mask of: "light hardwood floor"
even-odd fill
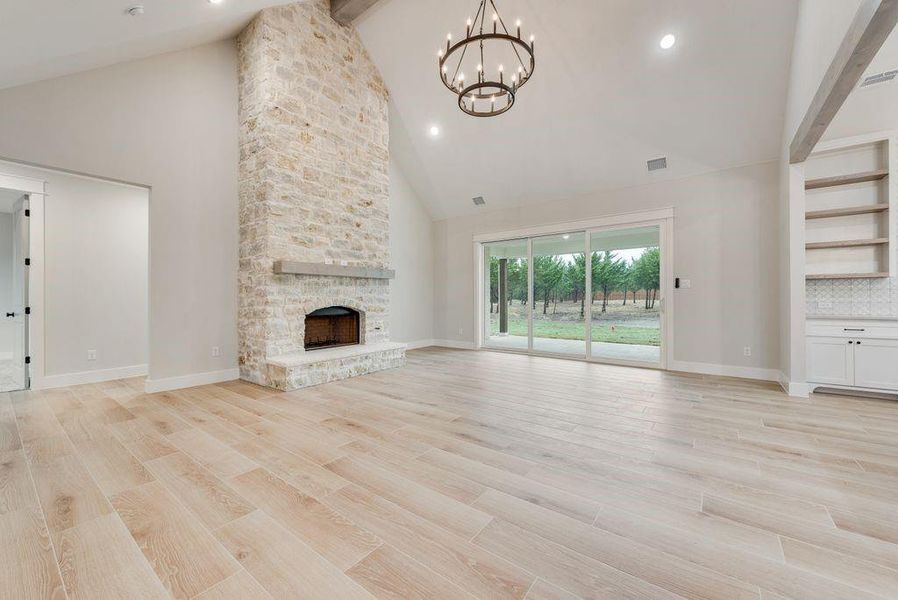
[[[428,349],[410,352],[407,367],[286,394],[238,382],[146,395],[139,379],[0,397],[0,597],[5,599],[272,598],[486,598],[571,599],[576,598],[847,599],[898,598],[898,402],[817,395],[808,400],[786,398],[775,385],[497,353]]]

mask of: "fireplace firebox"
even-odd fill
[[[305,331],[304,346],[306,351],[335,347],[360,344],[360,312],[345,307],[333,306],[316,310],[306,315],[305,320]]]

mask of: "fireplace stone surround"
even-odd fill
[[[240,169],[239,360],[242,379],[285,391],[403,365],[406,345],[388,341],[390,282],[388,134],[387,89],[353,27],[342,27],[331,19],[328,0],[311,0],[262,10],[238,37],[238,74],[240,122]],[[328,306],[349,308],[359,314],[359,344],[312,350],[306,349],[306,315]]]

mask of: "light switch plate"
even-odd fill
[[[680,281],[680,288],[682,289],[686,289],[691,288],[691,280],[689,279],[685,279],[681,278]]]

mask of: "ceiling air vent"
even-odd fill
[[[863,88],[891,81],[898,76],[898,69],[872,75],[864,78],[858,87]]]
[[[665,169],[667,168],[667,157],[662,157],[660,158],[652,159],[647,161],[647,167],[649,172]]]
[[[484,206],[486,203],[483,197],[481,196],[477,196],[479,197],[474,197],[472,200],[474,205],[477,206]]]

